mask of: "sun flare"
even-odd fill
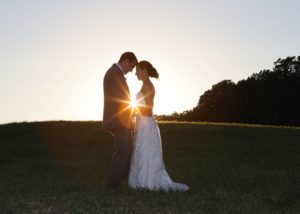
[[[131,95],[130,100],[130,106],[133,111],[135,111],[137,108],[138,104],[136,99],[135,96]]]
[[[137,108],[137,103],[135,99],[133,100],[131,100],[130,103],[130,107],[133,109]]]

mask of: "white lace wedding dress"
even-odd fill
[[[172,181],[167,172],[165,168],[163,160],[161,139],[160,132],[158,125],[153,117],[145,116],[137,113],[136,118],[135,133],[132,158],[129,176],[129,186],[134,189],[147,189],[157,191],[161,190],[168,192],[169,190],[176,191],[186,191],[190,188],[186,184],[176,183]],[[145,101],[142,93],[140,91],[137,95],[138,104],[145,105]]]

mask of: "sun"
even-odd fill
[[[130,106],[133,110],[134,109],[137,107],[137,103],[136,100],[131,100],[130,102]]]
[[[130,102],[130,106],[133,111],[135,111],[137,108],[138,103],[137,102],[135,98],[136,97],[131,96]]]

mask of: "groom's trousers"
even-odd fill
[[[108,177],[107,176],[106,186],[111,187],[115,187],[119,185],[123,179],[127,177],[129,174],[131,160],[133,143],[132,142],[132,132],[130,129],[120,128],[119,129],[115,129],[111,132],[114,140],[115,152],[113,155],[112,160],[110,171]]]

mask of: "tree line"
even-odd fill
[[[230,80],[224,80],[212,86],[210,90],[205,91],[200,97],[197,106],[190,110],[185,111],[181,113],[174,113],[170,115],[158,115],[155,119],[162,120],[193,121],[222,122],[253,123],[258,124],[289,125],[300,125],[300,57],[293,56],[282,59],[280,58],[274,62],[274,66],[272,70],[262,70],[258,73],[255,73],[246,79],[241,80],[235,83]]]

